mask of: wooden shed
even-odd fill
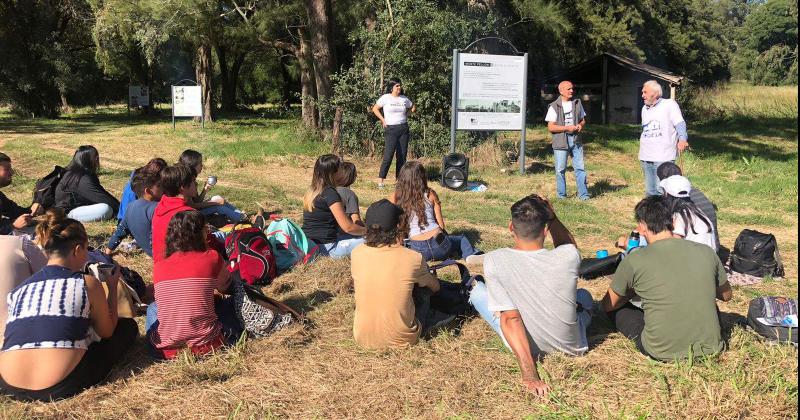
[[[587,113],[587,121],[595,123],[639,123],[641,119],[641,111],[643,104],[641,93],[642,85],[648,80],[657,80],[662,86],[664,98],[674,98],[677,88],[685,78],[663,69],[609,53],[602,53],[596,57],[541,80],[541,97],[545,107],[559,96],[557,86],[561,81],[566,80],[573,82],[575,89],[575,97],[582,100]]]

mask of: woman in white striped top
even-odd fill
[[[107,280],[108,296],[97,278],[83,273],[88,254],[88,236],[80,222],[65,218],[62,210],[52,209],[47,212],[47,220],[37,226],[37,237],[48,257],[48,264],[8,294],[8,313],[2,352],[0,356],[0,391],[14,399],[48,401],[69,397],[102,381],[113,365],[131,345],[139,332],[134,320],[117,318],[117,289],[120,273],[117,266]]]

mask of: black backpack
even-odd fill
[[[64,168],[56,165],[51,173],[37,181],[35,187],[33,195],[33,203],[39,203],[43,208],[48,209],[55,206],[55,191],[57,186],[63,177],[66,171]]]
[[[759,277],[764,277],[768,276],[777,277],[783,277],[784,273],[784,268],[778,251],[777,242],[775,236],[771,234],[758,232],[754,230],[744,229],[736,239],[733,251],[731,254],[729,264],[732,271]]]

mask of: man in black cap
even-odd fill
[[[351,272],[354,282],[356,305],[353,330],[355,341],[364,347],[374,349],[393,347],[406,347],[415,344],[421,335],[440,325],[445,325],[455,317],[430,309],[430,296],[440,289],[439,280],[431,273],[421,254],[403,246],[402,241],[407,235],[407,229],[399,226],[399,219],[403,211],[388,200],[384,199],[370,205],[366,213],[365,222],[367,228],[366,242],[352,251],[351,258]]]

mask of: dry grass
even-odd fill
[[[23,404],[0,398],[0,418],[78,418],[422,418],[797,418],[797,349],[766,344],[738,325],[750,299],[763,294],[797,295],[797,129],[784,127],[790,138],[768,134],[752,139],[789,155],[788,160],[768,159],[763,167],[742,168],[736,157],[709,157],[700,151],[685,162],[691,175],[720,206],[721,240],[729,248],[741,228],[754,227],[777,234],[787,268],[787,279],[736,289],[733,301],[720,304],[730,349],[719,357],[695,363],[660,364],[641,356],[630,342],[610,330],[607,321],[597,317],[590,330],[590,352],[582,358],[549,355],[539,369],[554,389],[544,401],[522,393],[516,361],[479,317],[407,350],[377,352],[360,349],[352,339],[353,296],[348,262],[324,259],[278,278],[266,291],[307,314],[309,322],[260,341],[244,342],[230,350],[199,361],[188,357],[167,363],[151,363],[141,340],[109,382],[63,402]],[[63,164],[77,144],[95,144],[100,150],[106,171],[101,180],[118,195],[130,169],[155,155],[174,156],[189,145],[207,151],[217,142],[234,143],[238,137],[213,125],[206,132],[181,130],[173,135],[167,123],[149,123],[132,127],[100,121],[75,129],[69,120],[27,128],[0,119],[0,149],[12,155],[20,175],[6,192],[21,202],[27,202],[32,181],[56,163]],[[587,147],[589,178],[597,197],[586,204],[572,200],[556,202],[556,209],[578,238],[584,256],[609,246],[613,238],[631,228],[631,209],[641,194],[641,177],[633,150],[635,143],[624,136],[632,127],[595,128]],[[487,147],[475,152],[474,176],[489,185],[489,192],[480,194],[440,191],[449,228],[479,239],[482,250],[510,245],[506,227],[509,205],[531,191],[554,197],[550,157],[541,151],[547,136],[532,129],[533,173],[523,177],[500,172],[495,151]],[[219,175],[220,192],[250,211],[258,201],[299,221],[299,201],[309,176],[312,159],[301,154],[267,153],[255,159],[233,153],[207,156],[207,171]],[[354,188],[364,207],[387,194],[371,186],[376,162],[357,160],[361,176]],[[778,203],[775,195],[753,198],[749,191],[768,187],[758,183],[771,176],[794,204]],[[149,280],[152,264],[142,254],[118,257]],[[598,299],[608,286],[608,278],[580,283]],[[90,225],[90,233],[98,243],[111,233],[112,223]],[[689,127],[708,132],[725,133],[725,127]],[[775,208],[777,220],[757,218]]]

